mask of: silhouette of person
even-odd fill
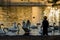
[[[48,29],[49,23],[46,16],[44,16],[44,19],[42,23],[43,31],[43,35],[48,35]]]
[[[26,25],[29,30],[30,28],[30,26],[31,24],[29,20],[28,19]]]
[[[19,22],[17,25],[18,30],[17,34],[19,34],[21,24]]]
[[[24,20],[22,23],[23,28],[26,28],[26,24]]]
[[[29,35],[29,31],[26,25],[25,21],[23,21],[22,25],[23,23],[23,27],[22,27],[25,32],[24,36],[25,35]]]
[[[0,29],[3,29],[4,28],[4,24],[0,24]]]
[[[17,23],[15,21],[13,24],[14,29],[15,28],[17,28]]]

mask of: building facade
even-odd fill
[[[41,5],[37,6],[31,6],[33,4],[29,4],[31,5],[29,6],[26,6],[23,4],[23,6],[20,6],[21,4],[20,5],[16,4],[19,6],[15,6],[11,5],[13,6],[7,6],[9,5],[2,7],[1,5],[0,8],[0,23],[2,23],[6,26],[11,26],[13,23],[14,22],[21,23],[22,25],[22,21],[25,20],[25,21],[30,20],[31,24],[35,24],[36,26],[37,23],[41,23],[43,19],[43,16],[47,16],[50,24],[51,25],[54,23],[56,23],[57,27],[59,24],[60,19],[59,21],[60,10],[60,6],[59,5],[57,6],[52,7],[52,3],[48,3],[48,0],[3,0],[4,3],[13,3],[11,4],[16,3],[27,3],[26,5],[28,5],[28,3],[31,3],[29,2],[36,3],[41,3]],[[57,4],[60,3],[60,2],[57,2]],[[51,1],[53,0],[49,0]],[[0,2],[0,4],[1,4],[1,3]],[[45,7],[45,5],[46,5],[46,6]],[[8,25],[8,24],[9,24],[10,25]]]

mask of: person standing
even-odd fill
[[[44,16],[44,19],[42,23],[43,31],[43,35],[48,35],[48,31],[49,23],[46,16]]]
[[[14,29],[15,28],[17,28],[17,23],[15,21],[13,24]]]
[[[19,22],[17,25],[18,30],[17,34],[19,34],[21,25]]]
[[[29,30],[31,25],[31,24],[29,20],[28,19],[26,25]]]

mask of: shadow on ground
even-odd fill
[[[59,35],[57,36],[0,36],[0,40],[60,40],[60,36]]]

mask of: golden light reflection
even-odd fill
[[[51,26],[53,23],[56,23],[57,26],[59,23],[58,24],[59,20],[59,10],[56,8],[51,8],[50,11],[48,18]]]

